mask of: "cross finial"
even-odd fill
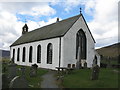
[[[80,6],[80,15],[82,12],[82,8]]]

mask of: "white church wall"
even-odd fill
[[[67,67],[68,64],[76,64],[76,60],[77,62],[76,57],[76,34],[80,29],[84,29],[83,30],[85,33],[87,40],[87,58],[86,63],[87,61],[87,67],[92,67],[93,60],[94,56],[94,42],[90,34],[90,32],[89,32],[87,27],[82,17],[80,17],[70,29],[65,35],[62,40],[63,48],[63,54],[64,52],[62,60],[63,61],[62,63],[64,67]]]
[[[59,66],[59,38],[52,38],[54,39],[50,39],[39,41],[28,43],[15,46],[12,46],[11,49],[11,59],[13,55],[13,49],[15,49],[15,63],[19,65],[24,65],[31,66],[31,65],[36,63],[39,67],[52,69],[56,69],[54,68]],[[52,64],[47,64],[47,45],[50,43],[52,43],[53,47],[53,53],[52,60]],[[41,63],[37,63],[37,46],[40,45],[41,45]],[[32,63],[29,62],[29,49],[31,45],[33,48],[33,52]],[[26,49],[26,57],[25,62],[22,62],[22,57],[23,47],[27,48]],[[17,61],[17,49],[20,48],[20,61]]]

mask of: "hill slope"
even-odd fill
[[[0,57],[5,58],[9,58],[10,56],[10,51],[6,50],[0,50]]]
[[[119,49],[120,47],[120,43],[118,43],[108,46],[98,49],[95,50],[99,53],[99,54],[103,56],[116,57],[120,55],[120,50]]]

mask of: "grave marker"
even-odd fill
[[[10,83],[9,88],[28,88],[28,83],[26,79],[21,76],[17,76],[13,78]]]
[[[33,64],[30,69],[30,77],[33,77],[37,76],[37,71],[38,65],[37,64]]]
[[[16,75],[17,69],[17,64],[11,63],[8,65],[8,76],[11,81]]]
[[[2,89],[10,87],[9,86],[9,82],[7,74],[3,73],[2,74]]]
[[[94,67],[93,65],[92,72],[91,80],[98,80],[99,74],[100,69],[98,65],[95,65]]]

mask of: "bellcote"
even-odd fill
[[[28,27],[26,23],[22,28],[22,34],[26,34],[24,33],[28,32]]]

